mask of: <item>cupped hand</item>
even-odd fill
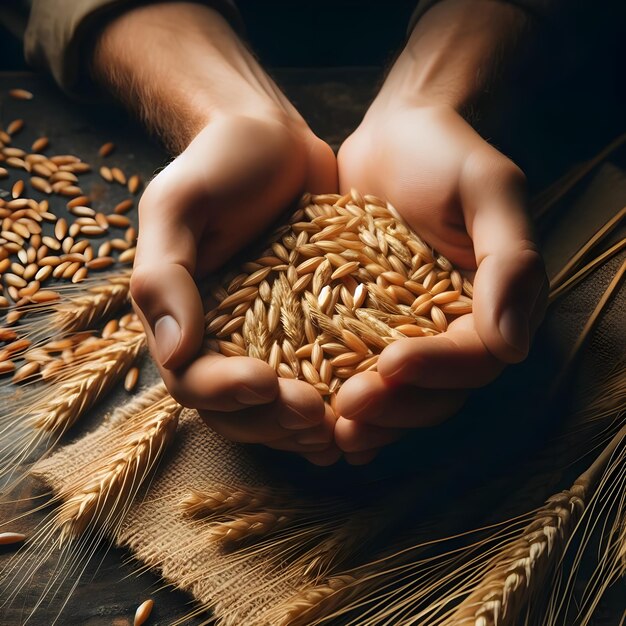
[[[149,347],[170,392],[184,405],[196,408],[211,427],[231,440],[267,444],[280,449],[298,452],[318,463],[332,463],[340,454],[332,443],[334,419],[315,390],[300,381],[279,380],[271,367],[260,360],[244,357],[230,358],[200,353],[205,327],[203,305],[196,282],[219,268],[240,249],[260,235],[303,191],[328,192],[337,189],[336,159],[330,147],[314,135],[301,119],[284,114],[259,116],[223,115],[212,120],[191,142],[187,148],[151,181],[139,205],[140,232],[130,292],[147,332]]]
[[[336,405],[338,417],[335,434],[338,446],[357,462],[373,458],[377,449],[399,438],[407,429],[435,425],[459,410],[469,389],[485,385],[495,378],[507,363],[518,363],[527,355],[531,338],[544,313],[548,284],[542,260],[532,237],[530,224],[525,211],[525,179],[518,167],[482,138],[454,109],[444,106],[397,105],[394,109],[373,106],[357,130],[344,143],[338,155],[340,188],[343,193],[353,187],[389,200],[412,229],[460,269],[473,273],[473,312],[451,322],[446,332],[435,336],[397,340],[383,351],[378,362],[378,371],[359,374],[346,381],[339,392]]]

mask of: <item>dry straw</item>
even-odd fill
[[[113,335],[106,346],[91,353],[89,359],[73,367],[67,368],[54,384],[54,394],[43,398],[32,407],[27,420],[34,428],[43,430],[58,437],[70,428],[84,411],[95,404],[126,372],[146,345],[145,334],[125,330],[121,330]]]
[[[129,292],[130,272],[125,272],[107,277],[105,282],[88,288],[85,292],[59,304],[55,309],[54,320],[54,326],[66,332],[82,330],[91,327],[94,323],[99,321],[118,310],[129,302]]]
[[[56,517],[56,525],[59,530],[61,542],[80,535],[89,527],[106,522],[111,524],[128,505],[132,498],[173,438],[182,407],[168,396],[149,407],[121,426],[114,445],[89,466],[89,473],[78,476],[61,490],[58,495],[62,502]]]
[[[356,373],[375,369],[379,353],[398,338],[434,335],[446,331],[449,321],[472,310],[472,287],[448,260],[435,252],[404,224],[390,205],[373,196],[362,196],[354,190],[346,195],[305,196],[287,225],[274,232],[270,245],[255,261],[244,263],[225,288],[217,287],[212,291],[218,305],[207,314],[207,348],[229,356],[246,355],[267,361],[281,377],[306,380],[325,396],[335,393],[343,381]]]

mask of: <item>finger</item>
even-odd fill
[[[547,282],[543,261],[532,239],[531,226],[525,210],[525,186],[523,173],[497,153],[497,158],[490,154],[476,160],[470,159],[464,169],[461,185],[461,197],[468,231],[473,241],[478,269],[474,281],[474,312],[478,333],[489,350],[498,358],[507,363],[520,362],[528,353],[535,310],[542,311],[545,304],[541,295]]]
[[[374,460],[374,459],[378,454],[380,450],[374,449],[375,450],[362,451],[364,452],[346,453],[345,455],[346,461],[351,465],[358,466],[367,464]]]
[[[387,384],[377,372],[366,372],[354,376],[344,383],[338,394],[337,401],[337,412],[340,417],[384,428],[398,429],[435,426],[456,413],[463,403],[466,395],[465,391],[442,389],[421,389],[408,385],[399,387]],[[366,397],[357,399],[357,394]]]
[[[336,157],[331,147],[325,142],[315,137],[308,143],[309,153],[309,165],[307,179],[305,185],[305,189],[312,193],[328,193],[335,192],[338,188],[338,179]]]
[[[406,431],[403,429],[383,428],[354,420],[350,420],[340,417],[337,421],[335,429],[335,440],[339,448],[347,453],[356,453],[380,448],[396,441],[404,435]]]
[[[322,452],[302,453],[303,458],[304,458],[314,465],[323,466],[323,467],[332,465],[338,461],[342,457],[342,452],[334,445]]]
[[[225,438],[242,443],[264,443],[285,439],[301,428],[304,421],[309,427],[322,424],[325,416],[324,404],[318,393],[309,385],[301,381],[281,379],[279,383],[279,395],[271,404],[258,406],[235,412],[211,411],[199,411],[200,415],[207,424]],[[327,437],[322,440],[327,446],[331,439]],[[289,427],[298,421],[298,428]]]
[[[389,385],[413,385],[423,388],[443,389],[472,388],[481,387],[492,381],[503,369],[503,363],[487,350],[476,329],[473,314],[467,314],[453,321],[446,332],[432,336],[397,340],[382,351],[377,366],[378,372]]]
[[[161,368],[161,374],[168,389],[175,399],[185,406],[212,411],[237,411],[251,406],[267,404],[275,400],[279,393],[279,384],[275,371],[266,363],[260,360],[247,357],[226,357],[219,354],[211,353],[199,357],[186,367],[173,371]]]
[[[306,445],[298,443],[293,436],[292,436],[274,441],[266,442],[264,445],[272,449],[288,452],[301,453],[312,453],[323,452],[329,449],[330,445],[328,444],[318,444]]]
[[[147,190],[140,207],[140,232],[130,288],[132,297],[148,334],[153,338],[153,354],[162,366],[171,369],[179,367],[193,357],[200,348],[204,331],[204,314],[201,299],[193,275],[195,269],[197,241],[194,232],[194,226],[177,211],[177,207],[167,204],[167,196],[155,198],[155,193]]]
[[[334,413],[330,406],[326,404],[324,407],[324,415],[320,424],[316,426],[302,430],[298,429],[290,436],[282,440],[268,443],[268,447],[296,452],[321,452],[333,447],[336,418]]]

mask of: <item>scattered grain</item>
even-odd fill
[[[135,174],[130,177],[128,181],[128,189],[131,194],[136,195],[139,190],[141,186],[141,178]]]
[[[34,141],[31,147],[32,152],[39,153],[46,149],[49,145],[49,139],[43,135]]]
[[[107,142],[101,146],[98,151],[98,154],[102,157],[106,157],[110,155],[115,149],[115,144],[112,142]]]
[[[132,209],[134,204],[132,199],[126,199],[117,204],[114,209],[114,213],[119,214],[123,214],[127,213],[131,209]]]
[[[152,599],[148,599],[141,604],[137,609],[134,618],[133,626],[142,626],[146,622],[150,615],[154,605],[154,601]]]
[[[15,99],[20,100],[30,100],[34,97],[31,92],[21,88],[17,88],[9,91],[9,96]]]
[[[21,533],[11,532],[4,532],[0,534],[0,545],[9,545],[24,542],[27,536]]]
[[[16,119],[8,124],[6,131],[9,135],[13,135],[17,133],[22,129],[24,125],[24,121],[21,119]]]
[[[131,367],[127,373],[125,378],[124,385],[126,391],[131,392],[134,390],[138,382],[139,370],[137,367]]]

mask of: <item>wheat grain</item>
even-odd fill
[[[131,176],[128,180],[128,184],[127,186],[130,193],[134,195],[138,192],[141,186],[141,178],[136,174]]]
[[[134,206],[133,200],[129,199],[126,199],[117,204],[114,208],[113,212],[117,214],[124,214],[128,212]]]
[[[109,156],[115,149],[115,144],[112,142],[107,142],[101,146],[98,151],[99,156],[104,157]]]
[[[21,88],[17,88],[9,91],[9,96],[15,99],[20,100],[30,100],[34,97],[31,92]]]
[[[27,536],[21,533],[11,532],[4,532],[0,534],[0,545],[9,545],[24,542]]]
[[[31,147],[32,152],[39,153],[46,149],[49,145],[49,139],[46,137],[40,137],[34,141]]]
[[[152,599],[148,599],[141,604],[137,609],[134,617],[133,626],[142,626],[146,622],[150,615],[154,605],[154,601]]]
[[[135,389],[138,381],[139,371],[137,367],[133,367],[128,370],[124,382],[124,387],[126,391],[131,392]]]
[[[280,227],[271,238],[269,245],[255,261],[243,264],[236,276],[217,291],[218,308],[207,315],[207,345],[217,338],[217,349],[227,356],[244,354],[270,362],[280,376],[301,378],[318,387],[322,395],[328,395],[330,381],[349,377],[356,372],[375,368],[378,353],[393,341],[403,337],[419,337],[446,331],[450,318],[471,312],[471,298],[461,277],[448,260],[434,252],[396,217],[386,203],[371,196],[366,200],[354,191],[346,195],[306,196],[286,227]],[[309,351],[297,352],[309,344],[317,344],[315,360],[311,361]],[[339,345],[339,351],[326,352],[324,346],[329,343]],[[235,339],[240,332],[243,338],[241,346]]]
[[[14,135],[19,132],[23,128],[24,124],[24,119],[15,119],[7,125],[6,132],[10,135]]]

